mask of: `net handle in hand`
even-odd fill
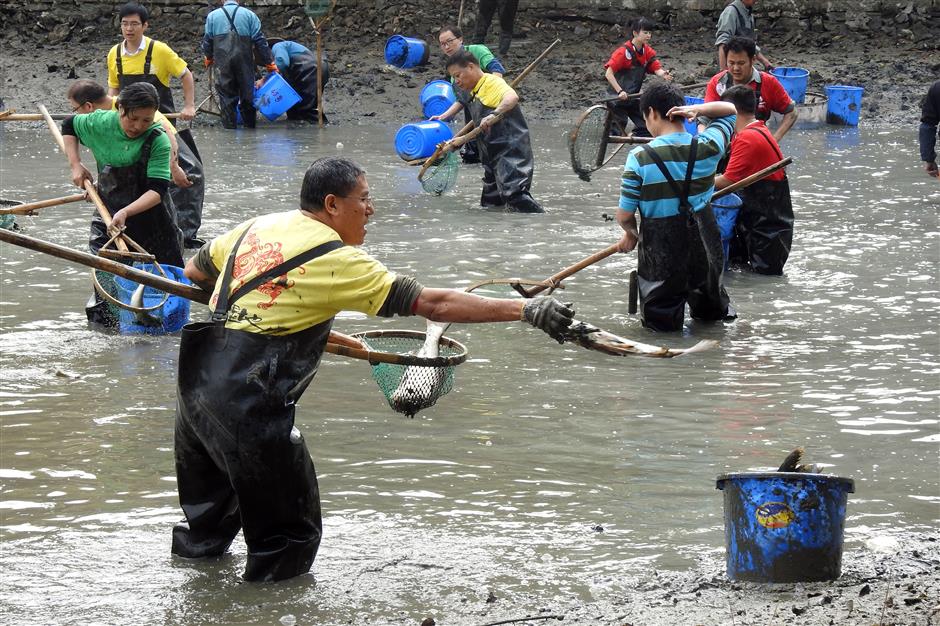
[[[621,99],[619,95],[601,99],[596,102],[599,104],[614,103],[620,101],[624,101],[624,102],[635,99],[641,98],[643,94],[643,91],[635,93],[629,94],[625,100]],[[677,85],[681,90],[685,91],[707,87],[708,83],[704,82],[702,83],[698,83],[687,85]]]
[[[461,364],[466,361],[468,354],[466,347],[455,340],[445,337],[440,337],[440,344],[455,350],[456,354],[449,356],[424,357],[408,354],[400,354],[370,350],[361,342],[359,338],[376,338],[386,336],[411,338],[421,341],[425,338],[426,333],[407,330],[375,330],[340,336],[351,341],[343,344],[333,343],[328,343],[326,351],[333,354],[366,360],[372,364],[385,363],[408,366],[429,367],[451,367]],[[361,347],[354,347],[356,343]]]

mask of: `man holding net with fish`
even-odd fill
[[[244,578],[253,581],[280,580],[309,572],[320,542],[322,527],[316,473],[302,436],[294,426],[294,406],[315,375],[336,313],[349,309],[376,316],[417,315],[439,322],[491,322],[526,321],[561,342],[574,312],[553,298],[513,299],[486,298],[456,290],[425,288],[412,278],[396,275],[357,247],[363,243],[374,207],[364,170],[348,159],[329,157],[316,160],[305,173],[298,210],[259,217],[215,239],[186,264],[186,276],[213,293],[211,322],[187,325],[180,346],[175,452],[179,497],[186,519],[174,528],[172,553],[189,559],[222,555],[241,528],[249,551]]]

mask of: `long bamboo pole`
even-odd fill
[[[52,199],[21,204],[7,208],[0,208],[0,215],[10,214],[17,215],[33,215],[38,209],[86,200],[88,195],[81,193]]]

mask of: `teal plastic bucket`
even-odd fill
[[[394,143],[396,151],[402,159],[411,160],[429,157],[433,154],[438,144],[453,138],[453,132],[447,123],[439,121],[426,121],[407,124],[401,127],[396,134]]]
[[[823,474],[780,472],[727,473],[718,477],[716,487],[723,491],[727,574],[730,579],[757,582],[806,582],[836,580],[840,575],[848,493],[854,493],[854,480]]]
[[[798,104],[803,104],[805,99],[808,83],[809,71],[805,69],[797,67],[777,67],[769,73],[779,81],[793,101]]]
[[[404,37],[400,35],[394,35],[387,40],[385,48],[385,59],[388,64],[401,68],[409,68],[426,64],[429,58],[430,50],[426,42],[420,39],[414,38]]]
[[[698,134],[698,121],[685,120],[684,124],[686,131],[695,136]],[[685,101],[686,105],[704,104],[704,98],[685,96]]]
[[[261,87],[255,90],[253,100],[255,108],[263,114],[269,121],[274,121],[302,99],[296,92],[278,73],[270,73]]]
[[[119,330],[121,334],[138,334],[161,335],[179,331],[189,320],[190,300],[171,294],[161,308],[138,315],[122,308],[118,308]],[[130,304],[133,294],[140,284],[124,277],[114,275],[115,296],[123,303]],[[143,290],[143,306],[148,307],[158,305],[166,294],[148,286]],[[160,264],[169,279],[185,285],[193,284],[183,275],[183,269],[175,266]],[[135,263],[136,268],[155,275],[162,276],[153,264]]]
[[[743,203],[742,199],[737,194],[731,193],[721,197],[713,199],[711,203],[720,232],[725,261],[724,263],[726,269],[728,264],[730,243],[734,235],[734,229],[740,209]]]
[[[456,102],[456,96],[453,87],[449,81],[439,80],[434,80],[425,85],[420,94],[420,101],[424,117],[427,118],[444,113]]]
[[[826,120],[828,124],[850,126],[857,126],[859,122],[859,117],[864,87],[835,85],[825,87],[828,103],[827,116]]]

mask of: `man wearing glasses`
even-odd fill
[[[171,76],[181,79],[185,105],[180,113],[180,119],[191,120],[195,115],[194,92],[194,79],[185,61],[181,58],[166,44],[143,36],[148,27],[149,14],[146,8],[136,3],[127,3],[120,8],[119,12],[123,41],[112,47],[107,58],[109,95],[116,96],[125,86],[138,82],[146,82],[156,87],[160,102],[159,111],[165,114],[177,111],[169,85]],[[173,185],[170,194],[176,207],[178,224],[183,232],[185,248],[198,248],[205,242],[196,235],[200,227],[204,200],[203,165],[190,129],[182,129],[176,134],[182,141],[178,156],[178,163],[192,184],[188,186]]]

